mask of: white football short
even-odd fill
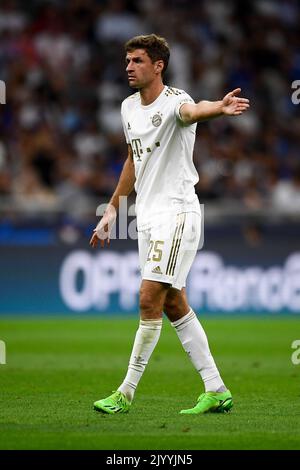
[[[199,247],[201,232],[201,218],[200,214],[193,212],[189,212],[172,215],[164,215],[158,219],[156,219],[156,223],[151,228],[144,230],[138,232],[139,257],[142,279],[156,281],[166,283],[179,290],[186,285],[186,280],[197,251]]]

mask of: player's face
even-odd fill
[[[138,49],[127,53],[126,58],[126,63],[127,65],[126,70],[128,77],[129,85],[133,88],[141,89],[149,85],[157,76],[157,68],[156,63],[153,63],[147,53],[144,49]]]

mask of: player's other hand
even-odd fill
[[[240,115],[248,109],[250,105],[250,103],[248,99],[239,97],[236,95],[239,95],[241,91],[241,88],[237,88],[226,95],[223,99],[223,103],[222,110],[225,115],[229,115],[234,116]]]
[[[102,248],[105,246],[105,241],[108,245],[110,242],[110,238],[111,230],[116,219],[117,215],[116,209],[111,205],[109,205],[106,210],[102,218],[94,230],[91,238],[89,243],[93,248],[97,246],[99,240]]]

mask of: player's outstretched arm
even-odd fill
[[[117,211],[119,207],[119,198],[122,196],[129,196],[134,188],[135,178],[135,174],[132,149],[130,145],[128,145],[128,156],[125,162],[115,191],[107,207],[103,216],[93,232],[93,234],[90,240],[90,245],[95,248],[100,240],[101,247],[105,247],[105,240],[109,245],[110,241],[110,233],[117,216]]]
[[[180,113],[183,123],[190,124],[226,115],[231,116],[236,116],[240,115],[250,107],[249,99],[238,97],[242,89],[238,88],[225,95],[223,100],[211,102],[212,101],[201,101],[196,104],[185,103],[180,108]]]

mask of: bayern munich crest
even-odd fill
[[[152,122],[153,126],[158,127],[160,126],[162,122],[162,118],[160,114],[158,113],[156,114],[152,117]]]

